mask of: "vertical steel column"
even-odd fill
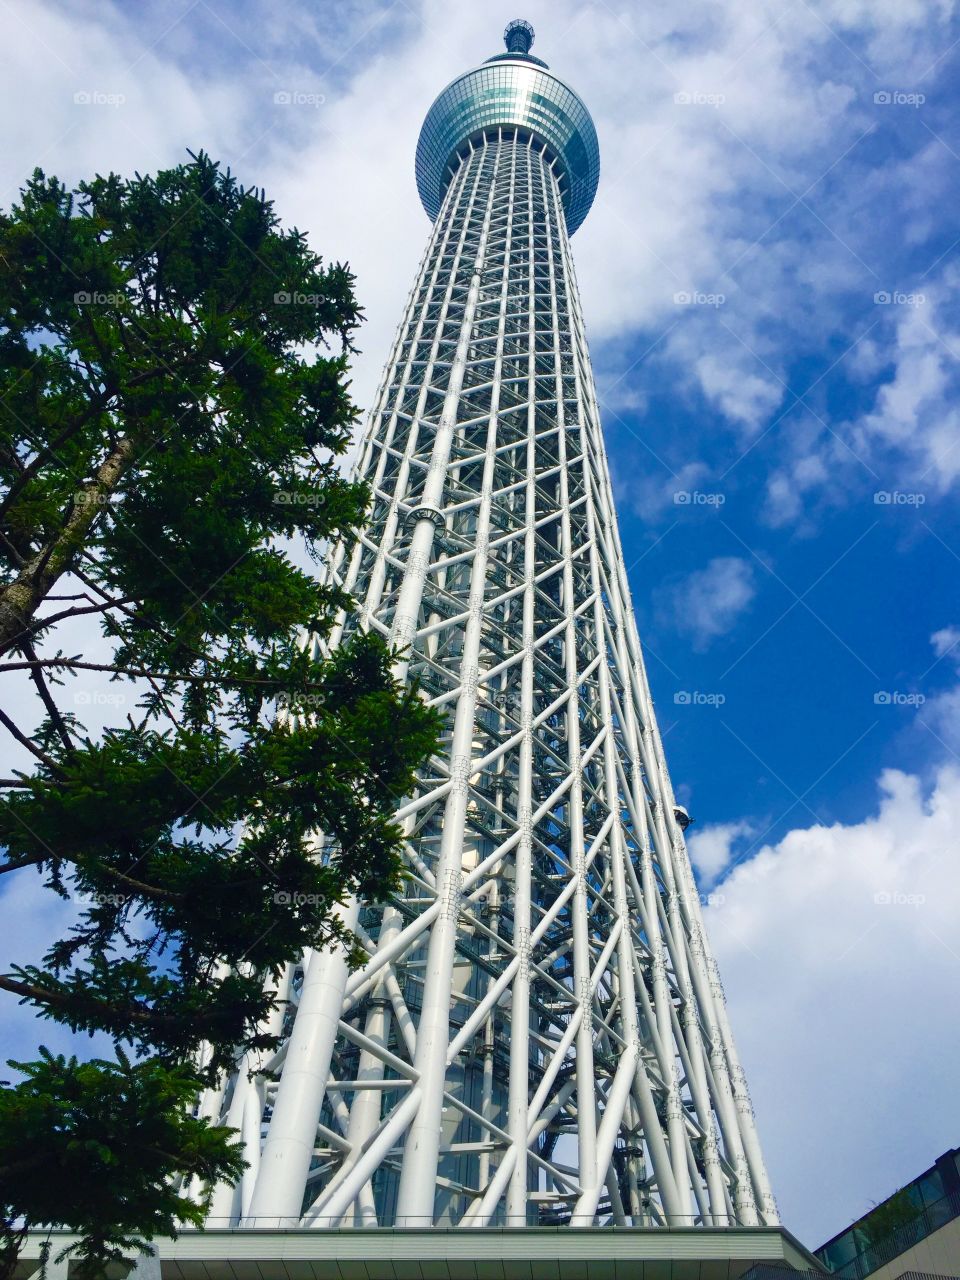
[[[453,967],[459,909],[469,777],[471,769],[476,699],[476,674],[479,658],[487,543],[478,536],[471,575],[470,612],[463,644],[461,689],[455,708],[449,771],[454,782],[446,800],[436,880],[441,912],[431,933],[415,1062],[423,1098],[407,1138],[398,1194],[397,1215],[404,1226],[432,1225],[440,1137]],[[501,153],[498,140],[484,214],[460,334],[424,494],[423,510],[440,513],[444,498],[445,471],[449,462],[481,283]],[[418,550],[417,534],[425,525],[430,531],[429,539],[423,539],[421,555],[428,556],[435,526],[429,517],[418,522],[411,547],[411,560]],[[411,645],[416,625],[412,612],[403,613],[405,595],[402,589],[398,611],[402,628],[409,624]],[[497,419],[492,416],[485,472],[492,470]],[[485,528],[490,499],[484,492],[477,526]],[[486,158],[487,142],[481,154],[481,164]]]

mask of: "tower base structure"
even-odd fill
[[[794,1272],[798,1280],[812,1272],[827,1275],[819,1261],[782,1227],[664,1228],[601,1227],[581,1228],[564,1226],[555,1228],[415,1229],[212,1229],[183,1232],[178,1239],[157,1241],[158,1259],[146,1259],[163,1280],[525,1280],[738,1280],[757,1268],[777,1271],[786,1280]],[[32,1235],[23,1253],[15,1280],[39,1280],[40,1248],[49,1239],[51,1259],[77,1238],[63,1231]],[[47,1267],[48,1280],[70,1280],[69,1267]],[[141,1280],[136,1268],[129,1275],[130,1280]]]

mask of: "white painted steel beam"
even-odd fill
[[[202,1100],[204,1113],[238,1127],[251,1165],[240,1187],[215,1191],[210,1225],[312,1227],[772,1225],[777,1215],[674,801],[630,600],[568,234],[569,174],[537,131],[496,124],[463,141],[385,369],[356,468],[375,496],[369,525],[358,540],[329,549],[328,576],[353,594],[358,610],[340,619],[331,642],[373,626],[402,649],[396,671],[444,713],[440,750],[398,809],[410,875],[401,895],[386,903],[349,901],[342,911],[369,951],[368,963],[351,975],[339,950],[310,957],[284,980],[289,1004],[280,1050],[268,1060],[243,1059],[231,1081]]]

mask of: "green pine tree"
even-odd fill
[[[325,660],[315,660],[296,641],[304,630],[326,635],[348,598],[296,564],[297,544],[316,558],[325,540],[352,533],[363,521],[368,493],[336,469],[356,418],[347,383],[347,363],[360,315],[347,268],[324,265],[297,230],[282,230],[271,204],[202,154],[154,177],[98,177],[72,191],[37,171],[0,224],[0,675],[32,685],[37,715],[0,710],[0,725],[30,764],[0,780],[0,874],[40,875],[51,892],[81,902],[78,923],[35,965],[16,965],[0,977],[0,988],[73,1031],[105,1035],[114,1055],[83,1062],[40,1051],[0,1093],[0,1275],[10,1274],[26,1229],[57,1223],[81,1233],[84,1274],[203,1213],[184,1193],[187,1183],[236,1179],[242,1166],[233,1134],[192,1115],[192,1099],[246,1048],[274,1045],[257,1029],[274,1004],[270,982],[306,948],[344,943],[355,961],[363,954],[332,911],[350,891],[382,898],[398,884],[400,833],[391,815],[435,741],[437,716],[391,675],[394,656],[377,636],[359,633]],[[113,719],[102,732],[85,729],[76,691],[110,690]],[[65,627],[82,616],[99,619],[103,640],[86,654],[66,649]],[[313,852],[316,831],[326,836],[322,858]]]

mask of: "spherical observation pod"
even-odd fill
[[[465,154],[471,142],[498,128],[514,128],[544,144],[555,163],[569,234],[577,230],[592,206],[599,180],[599,148],[595,126],[580,97],[548,69],[547,64],[529,54],[534,29],[519,19],[508,26],[504,36],[508,52],[494,57],[454,80],[439,94],[427,114],[419,138],[416,156],[416,178],[421,201],[431,221],[437,218],[459,154]]]

